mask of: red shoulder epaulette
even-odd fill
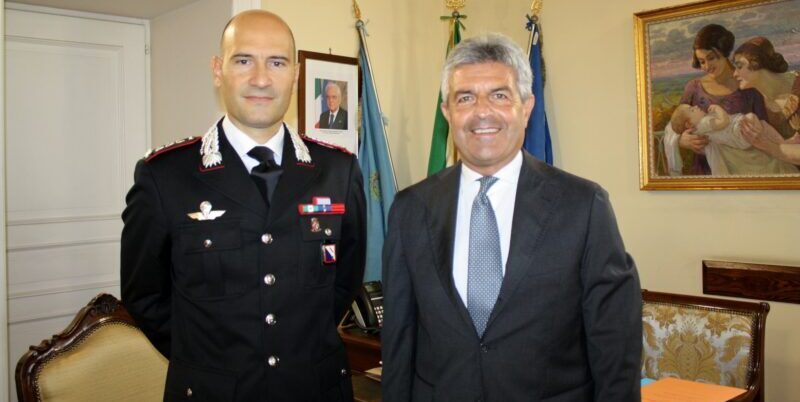
[[[201,135],[196,137],[190,137],[180,140],[176,141],[172,143],[160,146],[160,147],[151,149],[145,153],[144,157],[146,161],[150,162],[149,161],[157,156],[173,150],[177,149],[193,144],[202,139]]]
[[[302,133],[301,137],[305,140],[322,146],[327,148],[337,150],[350,155],[354,154],[351,151],[344,147],[326,142],[313,138],[309,137]]]

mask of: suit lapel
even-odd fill
[[[217,167],[204,170],[202,165],[198,163],[199,169],[195,174],[196,178],[240,205],[263,217],[267,218],[267,210],[263,199],[240,158],[228,141],[224,133],[220,120],[217,126],[218,130],[219,146],[223,165]]]
[[[429,220],[429,227],[435,259],[435,264],[440,281],[451,302],[469,328],[474,329],[471,318],[455,286],[452,273],[456,218],[461,171],[461,163],[457,167],[446,172],[439,176],[440,184],[435,188],[436,193],[431,198]]]
[[[498,300],[493,309],[487,324],[487,329],[511,298],[518,285],[525,276],[533,274],[544,266],[534,261],[534,256],[541,241],[541,237],[548,219],[555,209],[561,191],[549,181],[541,170],[540,162],[525,152],[522,153],[524,157],[517,188],[508,258],[506,266],[506,272],[501,287]]]
[[[289,132],[289,128],[284,125],[284,144],[281,168],[282,166],[283,171],[276,187],[275,193],[271,198],[271,205],[269,213],[271,222],[275,217],[288,216],[295,216],[296,214],[286,213],[287,208],[297,208],[298,198],[304,193],[320,173],[319,161],[313,161],[314,155],[312,155],[312,164],[299,163],[295,154],[294,146]],[[318,196],[326,196],[326,194],[315,194]],[[303,202],[311,202],[310,199]]]

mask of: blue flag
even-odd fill
[[[363,175],[367,206],[367,241],[366,266],[364,281],[380,280],[381,276],[382,257],[382,250],[388,224],[389,209],[397,190],[393,169],[386,136],[386,132],[372,76],[372,72],[365,40],[365,34],[363,28],[363,22],[359,21],[357,25],[360,39],[359,62],[362,74],[362,88],[359,163]]]
[[[534,78],[533,80],[532,91],[535,98],[535,104],[534,109],[530,116],[526,130],[523,148],[539,159],[547,163],[552,165],[553,161],[551,139],[545,111],[544,85],[541,50],[541,37],[539,28],[536,22],[536,17],[527,16],[528,20],[526,27],[531,33],[531,46],[529,52],[529,59]]]

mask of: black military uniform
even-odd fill
[[[127,197],[127,207],[123,215],[121,275],[123,303],[153,344],[170,360],[164,400],[239,401],[349,401],[353,399],[346,354],[336,327],[362,281],[365,258],[365,205],[362,177],[354,156],[301,138],[285,129],[282,172],[269,207],[218,123],[202,138],[189,139],[153,153],[136,164],[135,182]],[[324,212],[319,206],[328,202],[335,207]]]

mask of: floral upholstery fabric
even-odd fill
[[[743,388],[747,388],[749,371],[754,362],[752,356],[753,331],[755,327],[755,315],[732,311],[706,309],[698,306],[682,305],[654,302],[643,302],[643,341],[642,376],[655,379],[673,377],[695,381]]]

